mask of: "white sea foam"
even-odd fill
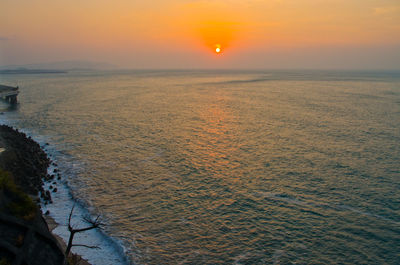
[[[57,192],[52,192],[52,199],[53,203],[45,205],[42,202],[42,208],[43,212],[49,211],[51,217],[60,225],[52,232],[63,238],[67,243],[69,236],[69,232],[67,227],[68,217],[73,206],[74,206],[74,210],[72,218],[72,225],[77,228],[87,227],[89,225],[82,218],[90,214],[87,209],[83,207],[80,203],[73,200],[68,186],[66,180],[56,180],[56,178],[49,182],[45,183],[45,190],[49,189],[49,187],[55,180],[57,183]],[[109,237],[97,229],[81,233],[77,233],[74,238],[74,243],[92,246],[97,246],[101,249],[91,249],[83,247],[73,247],[72,251],[80,255],[91,263],[96,265],[121,264],[129,264],[124,254],[124,250],[121,244],[114,239]],[[53,174],[54,166],[50,166],[48,170],[48,174]]]
[[[76,227],[85,227],[88,225],[82,218],[90,214],[88,210],[79,203],[73,200],[66,179],[58,180],[56,176],[54,179],[44,184],[45,190],[48,190],[51,185],[57,188],[57,192],[51,192],[53,203],[45,205],[42,201],[41,205],[43,213],[49,211],[51,217],[60,225],[52,231],[67,242],[69,236],[69,232],[67,228],[68,215],[75,204],[72,223]],[[74,238],[74,243],[100,247],[100,249],[93,249],[82,247],[73,247],[72,251],[80,255],[94,265],[125,264],[130,264],[125,255],[125,251],[120,242],[108,236],[98,229],[94,229],[83,233],[77,233]],[[47,139],[42,136],[35,136],[30,131],[22,129],[21,131],[30,136],[42,146],[47,143]],[[55,150],[46,150],[49,157],[54,161],[54,154]],[[52,164],[48,169],[48,174],[52,174],[55,168]],[[5,118],[0,121],[4,124],[14,125]],[[55,186],[53,182],[57,183]]]

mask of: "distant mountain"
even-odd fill
[[[17,68],[15,69],[7,69],[1,70],[0,68],[0,74],[54,74],[63,73],[67,73],[67,71],[63,70],[44,69],[33,69],[21,68]]]
[[[105,62],[78,61],[61,61],[63,62],[58,62],[40,63],[36,64],[16,65],[10,65],[0,66],[0,70],[43,70],[41,69],[52,70],[62,71],[71,70],[109,70],[117,68],[116,66]]]

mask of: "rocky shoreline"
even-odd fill
[[[43,188],[43,181],[49,179],[50,177],[47,173],[47,169],[51,162],[46,153],[41,149],[40,145],[24,133],[18,131],[18,130],[6,125],[0,125],[0,145],[4,150],[0,156],[0,168],[11,173],[14,177],[14,181],[22,190],[31,195],[36,196],[41,195],[47,201],[51,201],[50,191],[45,192]]]
[[[52,162],[38,143],[24,133],[5,125],[0,125],[0,167],[1,173],[0,184],[0,264],[11,264],[64,264],[64,259],[65,244],[62,239],[52,234],[51,231],[57,224],[47,215],[48,213],[43,214],[40,208],[40,203],[52,203],[51,194],[57,191],[57,182],[61,177],[55,168],[54,174],[48,174],[48,168]],[[24,208],[22,212],[25,214],[16,215],[15,208],[21,207],[15,203],[19,196],[24,199],[18,199],[24,202],[31,199],[35,208],[32,214],[26,214]],[[77,260],[81,262],[73,264],[89,264],[75,255],[71,255]],[[44,182],[51,182],[49,191],[44,189]]]

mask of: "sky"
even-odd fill
[[[197,0],[56,0],[0,0],[0,65],[16,65],[64,61],[83,61],[106,62],[121,68],[207,68],[294,69],[300,68],[313,69],[400,69],[400,0]],[[218,55],[215,50],[217,46],[222,49]]]

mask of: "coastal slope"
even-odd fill
[[[39,198],[40,194],[45,201],[51,201],[50,192],[43,189],[43,179],[48,179],[52,177],[47,174],[47,168],[51,161],[37,143],[23,133],[8,126],[4,125],[0,125],[0,264],[64,264],[64,255],[59,243],[49,230],[48,226],[38,206]]]

